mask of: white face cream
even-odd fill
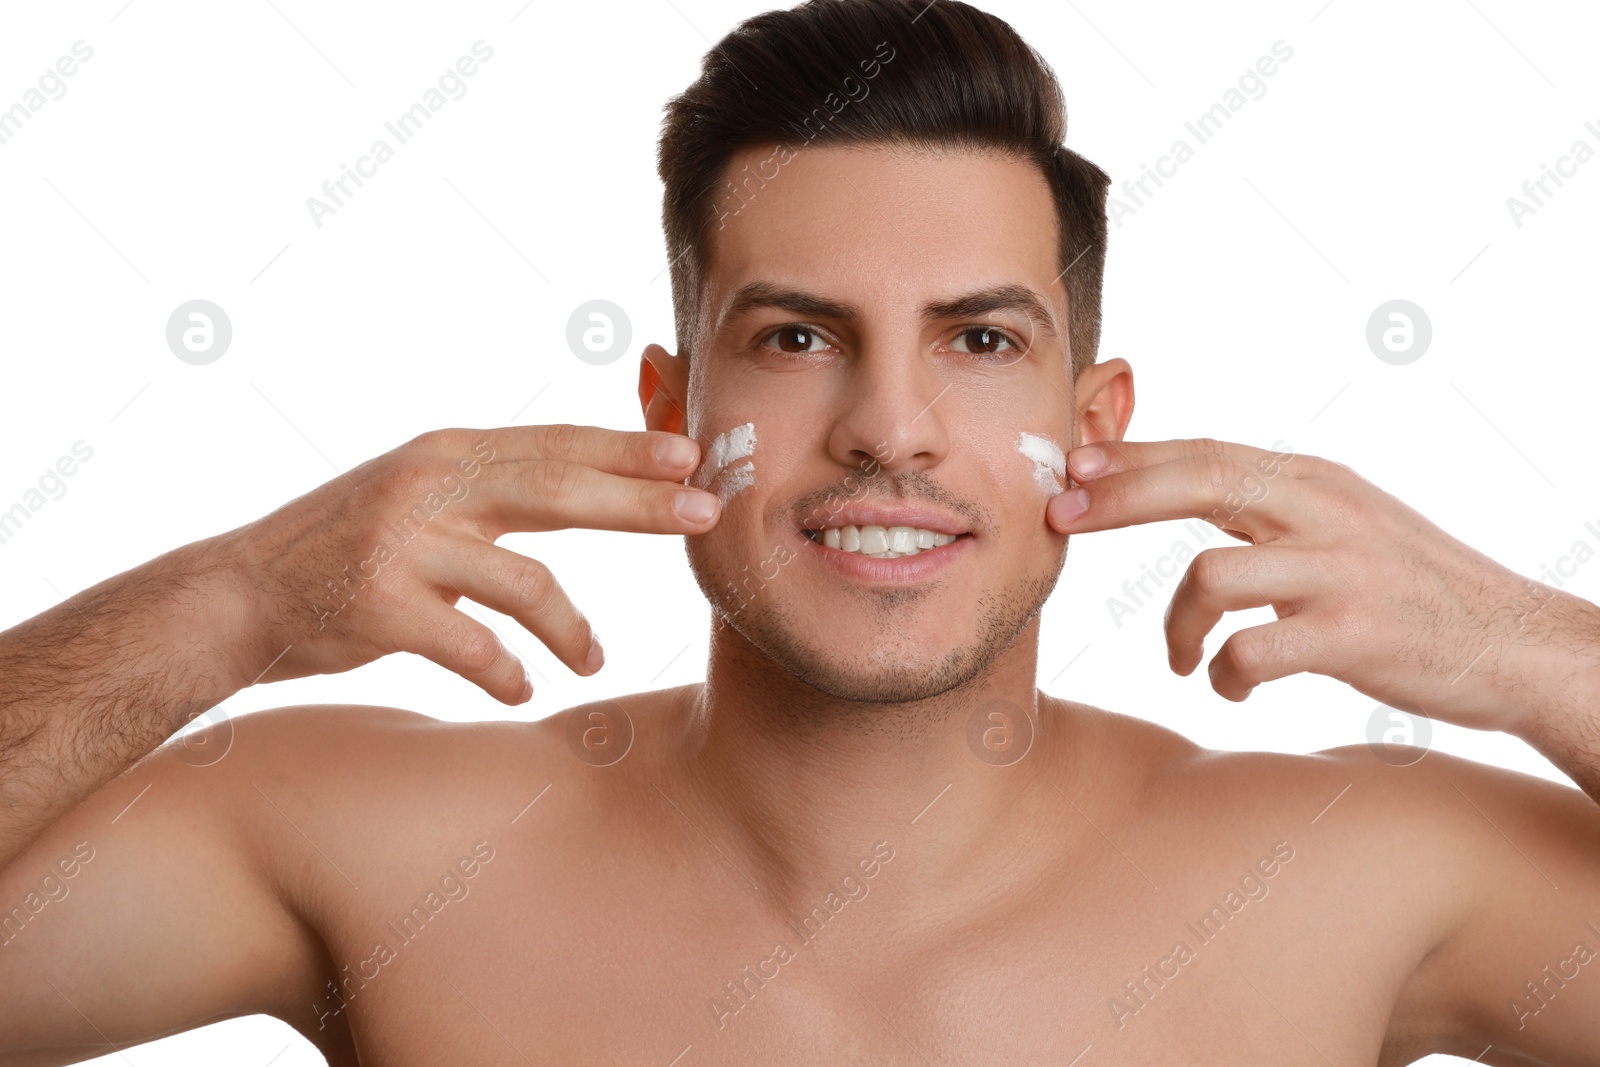
[[[691,480],[691,484],[700,489],[713,488],[724,505],[737,494],[755,483],[754,462],[748,459],[753,453],[756,442],[755,426],[752,422],[732,428],[717,436],[711,443]]]
[[[1066,471],[1065,455],[1060,446],[1049,437],[1022,431],[1018,438],[1016,446],[1018,451],[1034,465],[1034,481],[1041,491],[1052,495],[1061,493],[1064,489],[1061,479],[1065,477]]]

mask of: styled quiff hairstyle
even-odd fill
[[[1056,207],[1059,237],[1058,257],[1069,302],[1069,331],[1074,376],[1096,360],[1107,233],[1106,201],[1110,178],[1100,168],[1064,146],[1066,115],[1063,93],[1049,65],[1008,23],[958,0],[807,0],[794,8],[763,13],[743,21],[704,56],[699,79],[667,103],[658,148],[658,173],[664,185],[663,224],[669,254],[678,354],[692,357],[701,293],[716,234],[796,154],[810,145],[896,144],[916,148],[992,149],[1031,161],[1045,174]],[[758,167],[735,176],[726,172],[735,153],[755,146],[773,151]]]

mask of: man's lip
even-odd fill
[[[923,506],[901,506],[877,505],[861,503],[840,505],[837,509],[825,506],[819,507],[804,517],[801,529],[814,531],[851,525],[858,526],[873,525],[885,527],[902,526],[920,528],[943,534],[958,535],[970,532],[969,524],[959,516],[934,508]]]

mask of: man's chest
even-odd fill
[[[340,981],[319,1010],[347,1018],[366,1063],[409,1065],[441,1061],[531,1063],[629,1062],[662,1064],[868,1062],[888,1064],[1027,1062],[1067,1064],[1205,1062],[1376,1064],[1394,994],[1381,958],[1362,960],[1375,950],[1329,924],[1318,927],[1289,895],[1207,911],[1152,891],[1141,898],[1084,882],[1052,901],[993,899],[932,914],[907,914],[887,880],[858,897],[836,893],[786,915],[760,910],[719,870],[686,877],[575,871],[527,896],[489,886],[426,917],[415,911],[352,924],[335,938]]]

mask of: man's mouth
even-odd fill
[[[913,555],[951,543],[966,534],[943,533],[921,527],[866,525],[845,525],[817,530],[804,530],[805,535],[813,541],[826,547],[877,558],[890,559]]]

